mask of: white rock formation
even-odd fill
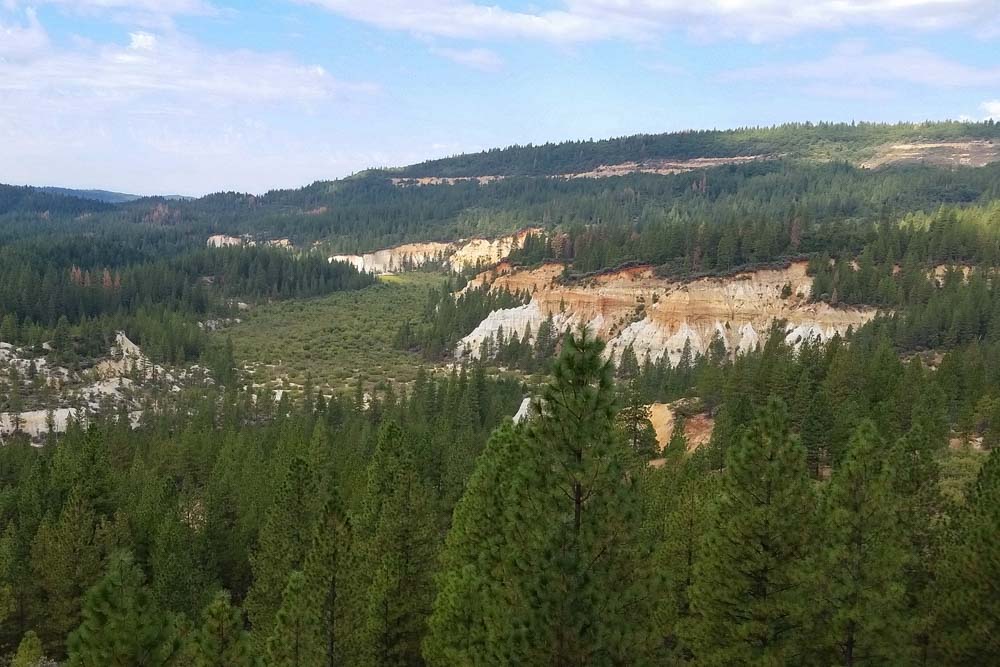
[[[390,274],[440,261],[447,267],[456,272],[469,267],[492,265],[508,257],[513,250],[522,246],[528,235],[542,231],[538,229],[525,229],[514,234],[493,239],[481,239],[461,240],[449,243],[435,242],[410,243],[359,255],[340,254],[329,257],[329,262],[337,261],[349,263],[359,270],[372,272],[378,274]]]
[[[236,247],[244,245],[244,240],[240,237],[231,236],[220,234],[218,235],[214,235],[209,237],[206,242],[207,247],[213,247],[217,248],[228,247]]]
[[[649,267],[637,267],[601,275],[568,285],[559,284],[562,266],[552,263],[533,270],[518,270],[503,264],[480,275],[469,284],[533,294],[530,304],[492,312],[455,349],[456,356],[467,354],[477,358],[482,342],[502,328],[506,337],[515,332],[520,338],[529,325],[533,336],[550,313],[557,332],[583,324],[608,342],[607,353],[618,358],[630,345],[640,361],[648,356],[653,361],[665,355],[675,364],[688,344],[694,354],[703,354],[717,337],[729,352],[747,352],[761,344],[777,321],[783,321],[785,341],[794,346],[808,340],[825,341],[852,328],[858,328],[877,314],[874,308],[836,308],[824,303],[813,303],[808,300],[812,281],[805,271],[805,263],[799,262],[782,269],[759,270],[722,278],[706,278],[685,282],[657,278]]]

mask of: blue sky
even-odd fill
[[[275,0],[264,2],[217,0],[0,0],[0,182],[103,188],[130,192],[198,194],[224,189],[257,192],[343,176],[369,166],[397,165],[493,146],[698,128],[717,128],[810,120],[1000,119],[1000,2],[996,0],[575,0]]]

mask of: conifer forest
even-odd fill
[[[964,121],[920,124],[827,123],[651,135],[496,149],[256,195],[222,192],[194,199],[146,197],[107,202],[84,192],[0,185],[0,664],[21,667],[641,666],[1000,666],[1000,158],[973,165],[877,157],[887,144],[997,146],[1000,123]],[[622,165],[625,172],[593,176],[604,165]]]

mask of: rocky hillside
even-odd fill
[[[471,333],[461,340],[456,351],[457,357],[477,357],[483,341],[502,330],[505,335],[535,332],[549,316],[558,331],[584,324],[608,341],[608,352],[617,357],[630,346],[640,360],[648,355],[653,361],[665,355],[676,364],[688,344],[692,353],[704,353],[717,336],[729,351],[749,351],[761,343],[776,322],[781,322],[786,340],[793,344],[809,339],[824,341],[862,325],[874,317],[877,311],[872,308],[838,308],[809,301],[812,280],[806,273],[806,262],[794,262],[784,268],[745,272],[726,277],[709,277],[686,282],[657,277],[651,267],[643,266],[610,272],[567,284],[560,280],[566,266],[560,263],[549,263],[533,269],[519,269],[505,263],[481,274],[469,284],[529,293],[532,300],[523,306],[493,312]]]
[[[417,268],[429,263],[438,263],[454,271],[496,264],[509,256],[513,249],[522,247],[528,235],[540,233],[540,228],[522,229],[514,234],[493,239],[473,239],[450,242],[430,242],[410,243],[358,255],[333,255],[328,260],[350,263],[359,270],[383,275]]]

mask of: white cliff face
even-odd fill
[[[352,264],[360,270],[381,274],[395,273],[412,268],[416,268],[433,261],[442,261],[449,252],[451,244],[432,242],[406,244],[392,248],[379,250],[361,255],[338,255],[331,257],[329,261],[345,261]]]
[[[416,268],[432,262],[441,262],[443,266],[457,272],[471,267],[492,265],[508,257],[514,249],[522,247],[528,235],[542,231],[535,229],[527,229],[508,236],[491,239],[479,239],[463,240],[447,243],[433,242],[410,243],[359,255],[333,255],[328,260],[351,263],[357,270],[383,274],[390,274]]]
[[[228,247],[238,247],[244,245],[244,240],[240,237],[229,236],[220,234],[221,235],[214,235],[209,237],[206,242],[207,247],[213,247],[217,248]]]
[[[748,272],[722,278],[706,278],[685,282],[657,278],[649,267],[637,267],[598,276],[567,285],[558,282],[563,266],[554,263],[532,270],[520,270],[504,265],[480,275],[472,284],[490,284],[493,288],[532,293],[529,305],[493,312],[457,345],[456,356],[478,356],[482,342],[502,328],[506,338],[513,333],[521,337],[529,325],[533,336],[550,313],[557,332],[583,324],[607,341],[607,353],[617,359],[630,345],[640,361],[648,356],[654,362],[665,355],[675,364],[688,344],[693,354],[703,354],[717,338],[729,353],[746,352],[762,344],[776,321],[784,321],[783,333],[787,343],[797,345],[808,340],[825,341],[869,321],[877,312],[870,308],[838,308],[808,301],[812,280],[806,274],[804,261],[783,268]]]

